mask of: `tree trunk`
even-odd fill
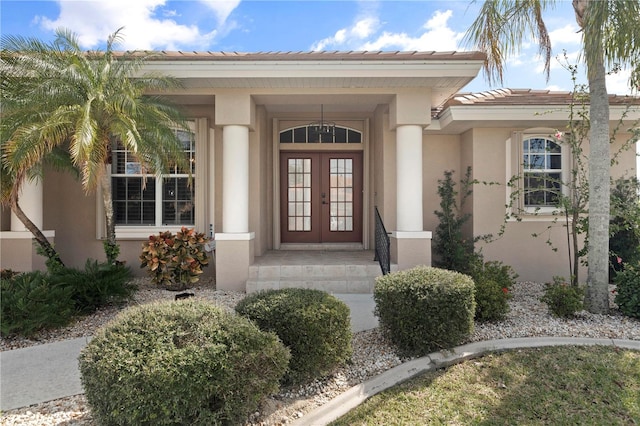
[[[587,58],[590,94],[590,119],[591,129],[589,163],[589,197],[588,260],[588,274],[585,307],[589,312],[604,314],[608,312],[609,308],[608,276],[609,248],[610,194],[610,150],[609,101],[606,86],[602,47],[597,57]]]
[[[64,267],[65,266],[57,252],[50,243],[39,228],[32,222],[20,207],[17,199],[11,201],[10,206],[11,210],[23,224],[33,235],[36,241],[44,254],[54,266]]]
[[[100,183],[102,194],[105,216],[106,233],[105,246],[105,250],[109,263],[116,260],[110,258],[110,253],[114,253],[110,250],[116,250],[117,246],[115,231],[115,224],[113,216],[114,215],[113,208],[112,191],[111,178],[108,172],[109,165],[105,164],[103,172],[100,177]]]

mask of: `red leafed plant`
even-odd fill
[[[208,265],[208,257],[205,250],[205,245],[208,240],[203,233],[198,233],[193,229],[183,227],[175,235],[169,231],[162,232],[156,235],[151,235],[147,241],[143,244],[140,259],[142,268],[146,267],[149,275],[155,283],[168,289],[177,291],[186,289],[199,280],[199,275],[203,272],[202,267]]]

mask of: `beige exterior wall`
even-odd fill
[[[376,149],[380,149],[382,169],[381,175],[382,181],[382,185],[377,188],[379,196],[382,192],[383,203],[378,204],[385,226],[388,232],[392,232],[397,227],[396,222],[396,139],[395,132],[390,129],[390,120],[388,110],[379,108],[376,114],[376,127],[379,127],[380,134],[377,134],[375,139]]]
[[[424,198],[423,202],[424,224],[425,231],[434,231],[438,223],[438,219],[434,212],[440,209],[440,198],[437,192],[438,180],[443,179],[445,170],[455,170],[454,179],[459,178],[461,147],[460,136],[456,135],[447,135],[425,134],[423,137],[423,161],[424,165],[423,180]]]
[[[30,232],[19,232],[20,236],[8,236],[3,235],[0,239],[0,269],[10,269],[17,272],[24,272],[38,270],[42,271],[46,270],[45,262],[45,258],[39,255],[36,250],[35,241],[31,236]],[[54,238],[49,238],[50,242],[55,243]]]
[[[521,223],[514,220],[507,222],[504,235],[491,243],[478,243],[477,247],[481,248],[486,260],[498,260],[512,266],[522,281],[539,281],[550,282],[554,276],[568,277],[570,273],[566,229],[563,225],[563,220],[554,221],[552,215],[524,215]],[[501,185],[487,185],[479,184],[474,187],[473,216],[473,228],[475,236],[490,234],[498,236],[501,227],[504,223],[505,206],[508,202],[507,175],[507,141],[515,129],[489,128],[473,130],[474,162],[474,178],[482,182],[499,182]],[[612,167],[611,173],[613,178],[625,175],[636,176],[635,158],[631,150],[620,154],[620,163]],[[612,154],[618,151],[630,135],[626,134],[618,134],[616,143],[612,148]],[[581,282],[586,280],[586,267],[581,267],[579,273]],[[558,250],[553,251],[548,242]],[[588,145],[584,153],[588,156]],[[515,155],[513,149],[510,155]]]
[[[250,173],[249,180],[249,231],[255,233],[254,247],[256,256],[262,255],[270,246],[272,240],[270,226],[272,215],[272,204],[269,200],[273,185],[270,171],[272,170],[272,159],[270,153],[270,144],[269,127],[264,107],[257,107],[255,130],[250,135],[249,168]]]

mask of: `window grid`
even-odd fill
[[[545,138],[536,137],[527,139],[523,141],[523,156],[524,200],[525,207],[556,207],[559,200],[561,192],[562,164],[562,155],[561,146],[552,140]]]
[[[331,143],[340,144],[344,143],[351,144],[362,143],[362,133],[359,131],[344,127],[335,126],[335,131],[332,137],[320,135],[313,131],[311,126],[301,126],[285,130],[280,132],[280,143]]]
[[[332,158],[330,161],[330,231],[353,231],[353,159],[338,159]]]
[[[288,192],[287,196],[288,206],[288,231],[311,231],[311,158],[296,158],[294,159],[288,159]]]
[[[182,225],[195,225],[195,210],[194,206],[195,192],[194,185],[189,183],[189,174],[184,170],[180,170],[174,166],[172,172],[161,177],[149,176],[154,171],[145,169],[136,159],[135,155],[128,151],[121,142],[114,140],[112,144],[112,165],[111,169],[114,218],[116,225],[123,226],[134,226],[138,225],[151,226]],[[176,135],[181,142],[192,173],[192,180],[195,179],[195,140],[194,133],[176,130]]]

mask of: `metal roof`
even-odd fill
[[[304,61],[308,60],[353,61],[403,61],[407,60],[414,61],[471,60],[476,61],[485,59],[485,54],[475,51],[453,51],[449,52],[429,51],[313,51],[306,52],[302,51],[276,52],[224,52],[197,51],[127,51],[119,54],[138,55],[152,55],[149,60],[168,60],[249,61]]]

